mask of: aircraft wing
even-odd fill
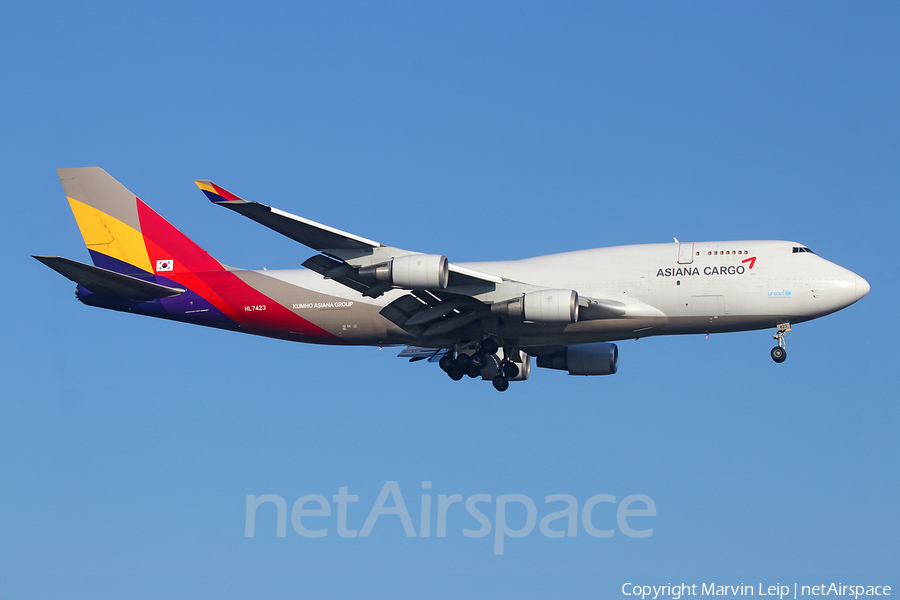
[[[390,290],[402,289],[409,292],[394,299],[381,310],[380,314],[413,337],[434,346],[452,342],[464,331],[479,337],[481,331],[495,330],[498,316],[517,314],[520,319],[525,296],[531,293],[547,292],[546,301],[552,302],[571,297],[579,305],[569,307],[569,314],[577,315],[580,308],[581,320],[613,319],[626,315],[625,304],[618,301],[578,297],[574,291],[554,290],[485,273],[450,263],[442,255],[430,255],[399,249],[294,215],[260,203],[245,200],[207,180],[196,180],[196,184],[213,203],[227,208],[320,252],[305,261],[303,266],[350,288],[367,297],[377,298]],[[532,296],[529,307],[543,301]],[[425,356],[408,354],[411,360],[421,360]],[[559,322],[560,316],[553,316],[550,322]]]
[[[257,202],[244,200],[207,180],[194,181],[213,203],[228,208],[305,245],[321,252],[337,250],[365,251],[384,246],[379,243],[280,210]]]
[[[340,269],[345,263],[357,269],[401,256],[410,256],[418,253],[388,246],[257,202],[245,200],[207,180],[196,180],[196,184],[213,203],[230,209],[265,226],[326,255],[312,257],[303,265],[361,292],[375,288],[369,295],[380,295],[382,286],[374,286],[353,276],[352,269]],[[502,278],[452,264],[448,265],[449,275],[448,286],[478,285],[488,283],[497,284],[504,282]],[[328,262],[326,257],[331,257],[340,260]]]

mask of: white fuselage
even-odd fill
[[[511,261],[466,263],[461,266],[523,283],[547,288],[575,290],[583,298],[624,303],[624,317],[580,320],[574,324],[544,325],[526,322],[502,324],[504,337],[517,338],[522,345],[572,344],[660,335],[750,330],[774,327],[781,323],[797,323],[832,313],[857,301],[869,291],[869,284],[856,274],[822,258],[795,242],[750,240],[746,241],[649,244],[590,249]],[[297,297],[281,301],[306,319],[337,334],[348,344],[410,343],[405,333],[378,314],[379,310],[407,291],[395,290],[373,300],[307,270],[257,272],[297,286]],[[343,310],[334,308],[337,301],[350,302]]]

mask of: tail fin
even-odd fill
[[[79,284],[75,294],[79,300],[89,305],[210,326],[288,339],[321,340],[325,343],[336,343],[339,338],[310,323],[248,282],[254,274],[225,267],[150,208],[126,188],[99,167],[58,169],[58,174],[95,267],[59,257],[35,256],[41,262]],[[247,310],[260,305],[269,310]]]
[[[136,276],[160,274],[166,276],[180,272],[214,271],[223,269],[222,265],[144,203],[134,194],[99,167],[57,169],[58,174],[93,262],[96,266],[120,273]]]

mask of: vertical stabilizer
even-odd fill
[[[154,211],[100,167],[58,168],[58,174],[86,245],[96,266],[122,273],[139,276],[143,274],[168,276],[175,273],[203,270],[222,270],[222,265]]]

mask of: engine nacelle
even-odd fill
[[[579,302],[578,294],[573,290],[552,289],[527,292],[523,296],[503,302],[491,304],[492,313],[538,323],[563,323],[567,324],[577,322],[578,318]]]
[[[602,375],[615,374],[617,370],[618,354],[616,345],[612,343],[590,343],[569,346],[565,349],[556,353],[537,357],[537,367],[565,370],[571,375]]]
[[[423,289],[443,289],[447,287],[449,279],[449,266],[448,259],[442,255],[415,254],[397,257],[388,262],[361,268],[358,273],[362,279],[386,282],[399,287]]]

